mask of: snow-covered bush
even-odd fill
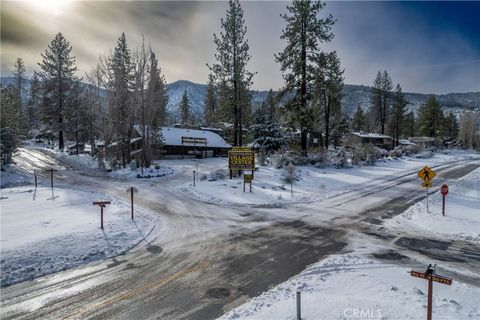
[[[389,156],[394,158],[398,158],[402,156],[411,156],[415,154],[417,154],[422,150],[423,150],[421,146],[416,144],[411,144],[413,145],[402,145],[398,146],[394,149],[389,152]]]
[[[312,165],[319,167],[324,167],[327,162],[327,158],[325,153],[313,153],[306,156],[298,152],[293,152],[289,151],[289,152],[278,154],[270,158],[273,165],[276,169],[280,169],[287,166],[290,163],[297,166]]]
[[[210,173],[207,179],[210,181],[224,180],[229,174],[228,170],[224,169],[218,169]]]
[[[330,165],[335,168],[347,168],[351,167],[351,162],[348,160],[350,159],[347,154],[346,150],[343,148],[339,148],[329,155],[330,161]]]
[[[421,152],[413,156],[415,158],[424,159],[428,159],[433,157],[433,152],[431,151],[426,150],[426,151]]]

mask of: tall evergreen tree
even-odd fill
[[[399,146],[399,140],[403,132],[405,118],[405,114],[407,102],[405,99],[405,96],[400,85],[401,84],[397,84],[393,99],[391,120],[390,123],[390,129],[393,139],[393,147]]]
[[[412,111],[407,114],[406,114],[404,122],[404,127],[403,129],[406,136],[407,137],[414,137],[416,134],[417,130],[416,125],[417,127],[417,123],[414,112]]]
[[[290,138],[282,129],[276,117],[277,109],[275,95],[271,89],[267,96],[267,97],[257,109],[255,113],[255,122],[251,128],[253,131],[254,139],[254,143],[257,147],[264,148],[267,154],[287,146]]]
[[[181,117],[181,121],[183,125],[184,125],[190,124],[190,103],[186,90],[184,90],[184,92],[182,96],[181,104],[180,105]]]
[[[444,129],[446,137],[450,138],[451,139],[455,139],[458,137],[459,129],[459,125],[457,119],[457,117],[452,113],[454,112],[449,112],[445,119],[445,125]]]
[[[210,73],[208,77],[207,90],[204,103],[204,115],[205,123],[209,126],[217,123],[216,118],[217,106],[218,104],[217,99],[216,88],[213,74]]]
[[[320,51],[320,44],[324,42],[329,42],[333,37],[331,30],[334,20],[331,15],[324,19],[318,19],[319,11],[324,8],[324,3],[319,1],[299,0],[294,0],[292,4],[286,7],[289,13],[282,16],[287,25],[282,34],[280,39],[287,40],[287,45],[283,51],[275,55],[277,63],[280,63],[284,81],[284,92],[289,92],[293,91],[296,94],[289,104],[289,108],[293,113],[296,124],[300,127],[301,137],[301,147],[303,152],[307,152],[307,135],[312,125],[312,110],[309,106],[308,102],[311,98],[310,87],[314,79],[315,65]]]
[[[68,96],[65,102],[65,116],[64,120],[65,126],[65,135],[68,140],[75,141],[75,153],[79,155],[80,149],[80,145],[87,142],[88,132],[88,119],[87,106],[85,102],[83,89],[81,83],[78,79],[72,85]]]
[[[230,108],[231,112],[224,112],[228,120],[232,120],[234,124],[233,144],[240,147],[243,143],[243,134],[244,118],[248,114],[251,102],[249,91],[252,81],[253,74],[247,70],[247,65],[251,57],[249,53],[249,46],[246,37],[247,30],[243,14],[243,10],[240,4],[239,0],[229,0],[229,7],[225,19],[221,19],[221,25],[222,31],[219,36],[214,33],[214,42],[217,48],[215,56],[216,63],[209,67],[213,73],[218,84],[219,92],[219,103],[222,108]]]
[[[15,81],[16,101],[20,117],[22,117],[22,100],[23,84],[27,81],[26,76],[26,71],[23,60],[22,58],[17,58],[14,64],[14,68],[12,74],[14,75]]]
[[[42,56],[42,61],[39,65],[42,71],[39,74],[42,80],[43,86],[43,104],[42,104],[44,119],[52,129],[58,131],[59,149],[63,150],[65,145],[64,138],[64,125],[63,121],[64,117],[65,100],[66,100],[73,82],[77,79],[75,75],[77,68],[75,64],[75,57],[71,56],[72,45],[65,39],[61,33],[57,33]]]
[[[132,92],[134,87],[133,64],[131,54],[126,41],[125,33],[123,33],[118,40],[112,56],[109,58],[108,67],[110,76],[109,83],[110,98],[109,96],[110,114],[115,136],[114,137],[118,142],[119,150],[124,168],[129,159],[130,147],[130,141],[132,134],[132,124],[134,120],[134,105],[132,102]]]
[[[276,100],[276,96],[272,89],[270,89],[265,100],[261,103],[264,105],[263,110],[266,114],[267,118],[267,121],[273,122],[277,122],[278,118],[278,109]]]
[[[444,128],[444,115],[440,105],[434,96],[430,95],[427,99],[426,103],[421,106],[419,110],[419,121],[418,125],[420,134],[431,137],[438,137],[442,135]]]
[[[150,48],[150,55],[148,83],[145,112],[145,121],[143,127],[143,131],[145,155],[144,161],[146,167],[150,167],[153,156],[153,149],[154,147],[158,148],[163,146],[164,140],[161,129],[162,126],[165,125],[166,121],[168,98],[165,79],[161,72],[155,53]]]
[[[385,132],[385,126],[387,122],[387,114],[389,113],[391,96],[391,92],[393,88],[392,81],[386,70],[382,74],[379,70],[374,81],[372,89],[371,102],[374,119],[378,131],[380,131],[383,135]]]
[[[12,155],[19,146],[21,139],[21,133],[19,129],[19,119],[17,99],[18,99],[17,93],[15,89],[9,86],[9,87],[0,86],[0,99],[1,103],[0,114],[0,167],[3,168],[12,162]]]
[[[319,55],[316,69],[314,86],[315,90],[314,95],[314,99],[316,103],[321,111],[322,116],[320,117],[322,122],[324,140],[323,145],[328,148],[330,144],[330,136],[332,131],[341,124],[343,117],[341,106],[341,95],[343,87],[343,75],[344,71],[341,67],[339,58],[337,56],[336,52],[331,52],[333,53]]]
[[[37,73],[34,71],[31,81],[28,103],[27,115],[27,119],[28,127],[37,129],[39,124],[39,120],[38,109],[40,104],[41,98],[41,83]]]
[[[358,132],[365,131],[367,127],[367,119],[365,114],[361,106],[359,104],[356,111],[353,115],[350,125],[352,130]]]

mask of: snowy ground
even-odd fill
[[[350,252],[345,254],[333,255],[312,265],[300,274],[253,299],[222,316],[222,320],[245,319],[296,319],[295,294],[297,290],[302,291],[302,319],[421,319],[426,317],[427,285],[426,281],[411,277],[408,273],[413,265],[417,270],[423,270],[431,261],[417,257],[409,261],[407,257],[399,256],[401,261],[391,264],[376,259],[372,253],[386,251],[383,246],[364,236],[358,237],[352,236]],[[417,203],[409,208],[402,214],[384,223],[384,227],[398,232],[424,236],[435,239],[451,239],[480,243],[480,168],[459,179],[449,182],[449,193],[447,197],[447,216],[443,217],[441,211],[441,194],[437,192],[429,197],[429,214],[426,209],[426,200]],[[452,286],[434,284],[433,315],[434,319],[480,319],[480,288],[460,282],[454,278]],[[428,164],[422,159],[420,163],[414,159],[393,161],[370,168],[359,168],[348,171],[352,174],[359,170],[364,170],[363,178],[381,176],[381,171],[390,167],[394,170],[417,167],[421,163],[432,165],[449,160],[450,155],[435,155]],[[438,274],[453,272],[471,274],[458,266],[444,263]],[[379,169],[376,173],[366,171]]]
[[[311,166],[295,167],[295,174],[297,179],[292,186],[284,181],[286,176],[286,169],[275,169],[271,166],[260,166],[255,172],[251,194],[247,184],[245,194],[243,190],[243,179],[238,177],[230,180],[228,176],[224,179],[213,181],[199,179],[194,188],[193,181],[179,186],[178,189],[196,199],[211,203],[228,205],[235,204],[271,204],[291,202],[305,202],[322,200],[336,194],[342,193],[357,185],[381,179],[387,179],[392,176],[422,168],[426,165],[433,166],[446,162],[474,157],[478,158],[478,154],[455,150],[433,155],[429,159],[410,157],[395,159],[389,158],[381,160],[374,166],[362,166],[344,169],[324,168],[318,168]],[[199,177],[203,175],[209,176],[211,172],[219,169],[228,170],[227,158],[210,159],[207,167],[204,160],[200,162]],[[291,192],[293,186],[293,197]]]
[[[442,197],[439,192],[435,193],[429,197],[429,210],[427,213],[426,199],[412,206],[402,214],[386,222],[385,226],[396,229],[413,233],[420,233],[440,237],[445,237],[456,240],[457,239],[480,243],[480,168],[465,176],[449,184],[449,192],[446,198],[446,216],[442,216]]]
[[[349,253],[331,256],[311,266],[300,274],[277,286],[222,316],[222,320],[251,319],[266,320],[296,319],[296,291],[301,291],[302,311],[302,320],[322,319],[422,319],[426,317],[427,281],[410,276],[410,268],[392,264],[387,264],[371,257],[370,252],[375,249],[371,242],[362,246],[358,239],[356,248]],[[433,312],[433,319],[480,319],[480,288],[459,282],[454,279],[451,286],[434,283]],[[422,270],[426,267],[422,264],[415,269]],[[442,274],[442,269],[437,273]]]
[[[127,203],[101,194],[70,189],[55,188],[53,192],[50,188],[40,187],[36,189],[29,186],[1,189],[1,286],[12,284],[98,260],[124,253],[139,243],[155,228],[159,228],[158,222],[153,215],[143,210],[137,210],[135,221],[131,221],[130,208]],[[104,209],[104,229],[100,230],[100,210],[98,206],[93,206],[92,201],[109,200],[113,202]]]

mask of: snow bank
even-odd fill
[[[16,165],[12,164],[5,168],[5,171],[0,171],[0,188],[5,188],[9,187],[29,184],[33,184],[33,177],[22,170]]]
[[[391,220],[385,222],[386,227],[412,232],[419,232],[433,234],[442,237],[446,237],[450,239],[458,239],[480,243],[480,169],[478,169],[457,180],[448,183],[449,188],[449,192],[446,198],[446,216],[442,216],[442,196],[439,191],[429,197],[429,212],[427,212],[426,203],[426,199],[413,205],[400,215]]]
[[[74,267],[97,260],[115,256],[124,253],[139,243],[155,226],[157,221],[153,215],[144,211],[138,211],[133,222],[131,219],[129,206],[122,201],[97,193],[55,188],[53,192],[48,188],[15,187],[1,190],[1,213],[1,287]],[[100,230],[100,211],[98,206],[93,206],[92,202],[98,200],[109,200],[113,202],[104,209],[104,229]]]
[[[311,266],[300,274],[266,292],[224,315],[220,319],[225,320],[250,319],[269,320],[296,319],[296,290],[301,291],[302,311],[302,320],[319,319],[422,319],[426,318],[427,282],[409,275],[411,269],[391,264],[384,264],[356,252],[350,254],[334,255]],[[433,317],[445,319],[477,319],[480,315],[480,308],[477,297],[480,296],[480,289],[454,280],[451,286],[434,284]]]

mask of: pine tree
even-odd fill
[[[209,67],[213,73],[218,85],[219,93],[219,105],[225,110],[221,113],[225,115],[227,121],[232,120],[234,124],[233,143],[236,147],[243,145],[243,133],[244,119],[249,115],[251,104],[251,98],[249,93],[249,89],[252,83],[253,74],[247,70],[247,65],[251,57],[249,53],[249,46],[246,37],[247,30],[243,16],[243,10],[240,4],[239,0],[229,0],[229,7],[225,19],[221,19],[221,25],[222,31],[219,36],[214,33],[214,42],[218,50],[215,55],[216,63]],[[225,111],[226,108],[232,111]]]
[[[277,122],[278,118],[278,109],[276,100],[276,96],[272,89],[270,89],[265,100],[261,103],[265,105],[263,109],[266,114],[267,118],[268,121],[273,122]]]
[[[190,103],[186,90],[184,90],[184,92],[182,96],[181,105],[180,103],[181,117],[181,121],[183,125],[186,125],[190,124]]]
[[[269,154],[282,148],[287,146],[290,138],[282,128],[275,118],[276,110],[275,96],[272,89],[267,96],[267,97],[257,109],[255,113],[255,124],[250,127],[253,131],[254,139],[253,143],[259,147],[265,149],[266,153]]]
[[[65,126],[65,135],[68,140],[75,141],[75,154],[79,155],[81,143],[82,145],[87,141],[88,133],[88,118],[87,107],[81,82],[78,80],[71,85],[70,92],[65,102],[65,116],[64,120]]]
[[[210,73],[208,77],[207,90],[204,103],[204,117],[206,125],[210,126],[216,124],[217,100],[216,88],[213,74]]]
[[[40,104],[41,98],[41,83],[37,73],[34,72],[32,77],[28,102],[27,117],[28,128],[38,129],[39,122],[39,118],[38,109]]]
[[[442,135],[444,128],[444,116],[441,107],[434,96],[432,95],[427,98],[426,103],[421,106],[419,110],[419,121],[418,125],[420,134],[431,137],[438,137]]]
[[[132,92],[134,87],[133,68],[133,64],[131,54],[126,41],[125,33],[123,33],[118,40],[112,56],[109,58],[108,67],[110,76],[109,83],[110,98],[109,96],[110,114],[114,133],[114,137],[118,142],[119,150],[121,157],[123,168],[126,164],[129,159],[130,147],[130,141],[132,134],[132,126],[134,119],[134,105],[132,102]]]
[[[275,55],[277,62],[281,64],[281,69],[285,83],[283,88],[284,92],[295,92],[295,96],[289,103],[289,108],[294,115],[293,119],[299,125],[301,133],[301,147],[303,152],[307,152],[307,135],[312,125],[312,110],[307,103],[311,98],[310,88],[314,78],[315,65],[320,51],[320,44],[324,42],[329,42],[333,37],[331,30],[334,20],[331,15],[324,19],[318,19],[319,11],[324,8],[324,3],[317,1],[294,0],[292,4],[286,7],[290,14],[286,14],[281,17],[288,23],[281,36],[282,39],[287,41],[287,45],[283,51]]]
[[[359,104],[356,111],[353,115],[351,122],[351,129],[354,131],[359,132],[367,130],[367,119],[365,114],[361,106]]]
[[[145,122],[143,126],[144,147],[145,151],[145,166],[148,168],[151,164],[153,156],[153,148],[161,148],[164,144],[164,139],[162,133],[161,128],[166,122],[166,110],[168,102],[168,97],[166,87],[166,82],[158,65],[158,61],[154,52],[150,48],[149,65],[149,71],[145,113]]]
[[[457,119],[457,117],[452,113],[454,112],[450,112],[445,119],[445,136],[451,139],[455,139],[458,137],[459,129],[459,125]]]
[[[382,74],[379,70],[373,83],[371,99],[372,111],[377,130],[384,134],[385,132],[385,127],[387,120],[387,114],[389,113],[391,96],[391,92],[393,88],[392,81],[386,70]]]
[[[415,115],[413,111],[409,112],[411,113],[406,114],[404,122],[404,127],[403,129],[406,136],[407,137],[414,137],[416,134],[417,130],[416,125],[417,125]]]
[[[323,145],[328,148],[330,141],[331,131],[341,124],[343,117],[341,106],[341,95],[343,87],[343,76],[344,70],[341,69],[340,61],[335,51],[331,53],[319,55],[315,72],[315,79],[314,86],[315,90],[314,95],[314,99],[320,110],[321,115],[320,120],[323,125],[323,135],[325,138]]]
[[[18,103],[17,101],[18,97],[16,89],[11,87],[6,87],[0,86],[0,99],[1,103],[0,114],[0,157],[1,159],[0,166],[2,170],[6,166],[12,162],[12,155],[19,146],[21,139],[21,134],[19,128],[19,124]]]
[[[14,64],[14,68],[12,74],[14,75],[15,81],[16,101],[18,109],[19,116],[22,117],[22,100],[23,84],[27,81],[26,76],[26,70],[22,58],[17,58]]]
[[[52,129],[58,131],[59,150],[63,150],[65,145],[64,140],[64,126],[63,122],[64,116],[65,100],[66,100],[73,82],[77,79],[75,75],[77,68],[75,65],[75,57],[71,56],[71,52],[72,48],[69,42],[65,39],[61,33],[57,33],[42,56],[42,61],[39,65],[42,71],[39,74],[42,80],[43,86],[43,104],[42,104],[44,120]]]
[[[92,154],[99,158],[99,164],[103,165],[104,154],[96,148],[96,140],[97,138],[101,140],[108,146],[112,141],[113,132],[111,123],[109,119],[109,111],[106,107],[107,99],[103,93],[104,87],[108,87],[107,83],[103,78],[104,74],[101,65],[99,63],[86,74],[86,79],[89,83],[86,87],[86,95],[85,103],[87,104],[88,124],[88,128]]]
[[[390,124],[390,130],[392,134],[393,140],[393,147],[399,146],[399,140],[403,132],[405,117],[405,110],[407,104],[404,93],[402,91],[400,84],[397,84],[395,92],[393,99],[392,110],[392,114]]]

